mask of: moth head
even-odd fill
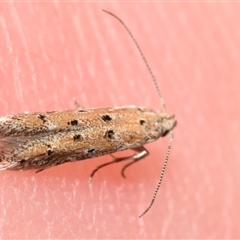
[[[177,120],[176,122],[174,115],[170,115],[172,116],[165,114],[162,117],[162,128],[161,135],[162,137],[166,136],[177,124]]]

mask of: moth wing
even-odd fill
[[[39,136],[29,136],[25,137],[0,137],[0,170],[6,170],[11,169],[17,166],[18,164],[19,163],[15,161],[11,161],[11,159],[15,154],[16,156],[16,149],[18,149],[17,151],[19,152],[25,148],[27,143],[28,142],[33,140],[37,138],[39,138]]]

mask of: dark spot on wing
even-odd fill
[[[92,153],[96,150],[94,148],[89,150],[88,149],[88,153]]]
[[[55,111],[50,111],[46,112],[48,114],[52,114],[57,112]]]
[[[113,139],[114,139],[114,134],[115,134],[113,130],[107,130],[105,133],[104,138]]]
[[[74,142],[75,141],[79,141],[83,140],[83,137],[79,134],[75,135],[73,137]]]
[[[48,156],[52,155],[54,152],[53,150],[48,150],[47,153]]]
[[[149,137],[145,137],[145,141],[148,142],[150,138]]]
[[[27,160],[23,159],[19,161],[20,165],[24,165],[24,164],[26,161]]]
[[[138,111],[143,112],[144,112],[144,109],[140,108],[138,108]]]
[[[103,121],[108,122],[106,121],[111,121],[113,119],[108,115],[104,115],[101,117]]]
[[[17,120],[22,120],[16,116],[12,116],[12,119]]]
[[[77,126],[78,124],[78,120],[73,120],[69,122],[66,123],[69,125],[73,126]]]
[[[41,114],[37,116],[39,117],[38,118],[44,123],[46,122],[46,116]]]

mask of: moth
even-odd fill
[[[134,106],[105,108],[81,109],[65,111],[59,111],[35,113],[26,113],[0,117],[0,170],[35,170],[38,172],[48,168],[69,162],[79,161],[117,152],[128,149],[132,149],[135,152],[130,156],[119,158],[115,158],[110,162],[101,165],[92,172],[90,179],[101,168],[114,163],[129,160],[131,161],[123,167],[122,172],[123,177],[126,168],[144,158],[149,154],[144,145],[167,135],[170,133],[170,139],[165,161],[159,182],[150,205],[141,216],[142,216],[149,210],[153,203],[161,183],[168,159],[173,137],[172,129],[176,126],[176,121],[173,115],[167,114],[165,105],[156,81],[146,60],[138,44],[125,24],[115,15],[107,11],[103,10],[120,21],[127,31],[137,47],[151,75],[161,100],[163,112],[159,113],[147,108]]]

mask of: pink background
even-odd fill
[[[151,155],[126,171],[127,179],[122,179],[120,172],[122,164],[117,164],[102,170],[95,176],[92,186],[88,184],[88,177],[93,169],[100,164],[111,160],[110,156],[59,166],[36,174],[32,172],[0,172],[0,238],[208,238],[240,238],[239,218],[240,214],[240,140],[239,128],[240,108],[240,13],[240,3],[194,2],[157,2],[153,3],[134,2],[130,3],[108,2],[103,3],[57,2],[0,2],[0,114],[5,115],[25,112],[74,109],[73,98],[85,107],[109,107],[127,105],[136,105],[160,109],[159,99],[146,69],[135,47],[124,29],[115,19],[100,10],[105,9],[114,13],[124,20],[139,43],[158,81],[167,106],[168,112],[175,115],[178,121],[172,150],[163,183],[153,207],[150,212],[141,219],[137,217],[149,204],[159,176],[165,156],[168,139],[162,139],[146,146]],[[119,153],[124,156],[130,153]]]

